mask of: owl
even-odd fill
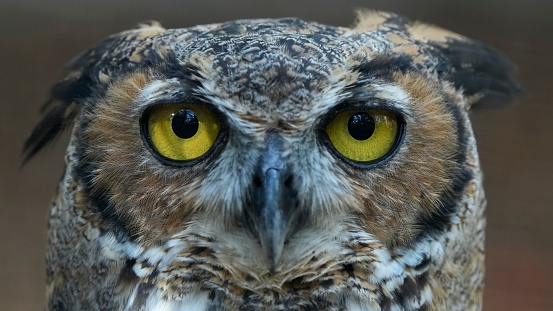
[[[179,29],[166,29],[154,22],[109,37],[70,62],[66,77],[54,86],[40,121],[26,142],[24,156],[26,161],[66,129],[72,132],[65,159],[65,171],[51,205],[48,227],[46,307],[50,310],[367,310],[481,310],[484,269],[485,198],[477,150],[467,111],[473,107],[507,102],[522,89],[513,78],[514,66],[504,55],[482,44],[434,26],[414,22],[389,12],[361,12],[352,28],[328,26],[295,18],[244,20]]]

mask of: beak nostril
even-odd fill
[[[285,187],[290,188],[292,185],[293,180],[292,175],[289,175],[286,179],[284,183]]]
[[[261,187],[262,187],[263,183],[261,179],[258,175],[254,175],[253,180],[253,185],[258,188]]]

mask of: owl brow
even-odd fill
[[[137,98],[136,104],[134,112],[139,113],[145,109],[154,105],[171,104],[188,102],[201,103],[206,100],[201,95],[194,91],[193,85],[189,85],[186,80],[182,80],[178,78],[169,78],[160,80],[156,79],[147,84],[142,90]]]
[[[370,60],[364,61],[352,68],[352,71],[358,73],[358,79],[350,85],[346,86],[344,90],[347,95],[342,102],[351,102],[370,104],[370,102],[377,101],[374,105],[405,110],[406,104],[409,100],[409,95],[400,87],[395,84],[393,78],[394,73],[400,72],[404,73],[414,69],[412,57],[405,55],[399,55],[381,54]]]
[[[363,83],[357,83],[348,89],[348,95],[335,106],[337,107],[346,105],[360,108],[383,109],[390,109],[402,114],[403,115],[411,115],[411,110],[409,109],[410,97],[408,93],[398,85],[394,83],[385,82],[380,80],[374,80],[372,81],[366,81]]]
[[[144,87],[138,98],[137,110],[143,110],[145,107],[157,104],[170,103],[174,103],[186,101],[201,102],[205,101],[202,95],[198,90],[201,89],[201,79],[196,78],[202,76],[198,72],[198,68],[191,64],[181,64],[177,58],[168,58],[166,65],[159,69],[159,75]],[[151,98],[161,99],[161,101],[155,100]],[[163,92],[164,89],[170,92]]]

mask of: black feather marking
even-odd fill
[[[130,309],[131,310],[144,310],[144,309],[147,304],[148,299],[150,295],[155,288],[155,285],[149,282],[147,283],[141,283],[138,287],[136,292],[136,296],[134,297],[134,301]]]
[[[448,39],[447,44],[430,43],[430,46],[437,52],[437,56],[442,61],[433,69],[442,78],[452,83],[458,89],[462,90],[465,96],[475,96],[474,108],[483,105],[489,106],[492,105],[509,103],[514,99],[515,95],[523,93],[524,89],[513,77],[517,67],[504,55],[500,52],[483,44],[477,42],[465,40]]]
[[[121,270],[119,275],[118,284],[119,286],[123,285],[123,284],[128,286],[137,282],[138,282],[139,278],[135,272],[134,272],[133,268],[136,263],[136,259],[130,259],[126,260],[125,264]]]
[[[106,230],[110,232],[115,232],[120,242],[128,240],[135,240],[137,237],[137,233],[132,229],[130,225],[133,222],[127,217],[117,213],[116,209],[110,199],[107,189],[96,186],[93,182],[95,176],[93,172],[97,168],[95,164],[97,161],[85,161],[87,144],[84,143],[76,149],[80,160],[75,169],[77,175],[82,182],[86,189],[88,189],[90,200],[94,203],[92,206],[95,211],[102,217],[103,223],[102,230]]]
[[[366,84],[366,80],[378,79],[382,79],[390,81],[392,80],[392,75],[397,72],[405,73],[406,72],[413,69],[413,58],[405,54],[396,55],[386,54],[376,55],[376,57],[369,61],[365,61],[353,68],[353,71],[359,72],[358,84]]]
[[[451,188],[440,195],[438,207],[435,211],[423,217],[418,224],[420,232],[416,239],[412,242],[418,241],[430,233],[442,232],[444,230],[451,224],[451,218],[457,210],[457,201],[462,197],[468,183],[474,177],[471,171],[465,168],[460,168],[452,177],[453,180],[451,184]]]
[[[457,133],[456,132],[457,148],[455,158],[455,162],[459,164],[458,168],[452,172],[450,188],[443,192],[440,196],[437,208],[434,212],[426,215],[419,221],[418,226],[420,230],[419,235],[411,242],[413,243],[433,233],[439,233],[446,229],[451,223],[451,219],[457,210],[457,205],[465,190],[467,185],[474,177],[473,173],[466,166],[466,151],[468,140],[468,135],[463,124],[464,120],[460,107],[454,104],[452,99],[447,99],[444,103],[453,116],[456,123]]]

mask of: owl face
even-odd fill
[[[511,95],[518,87],[508,76],[508,61],[479,44],[440,29],[413,24],[392,14],[362,15],[356,29],[336,28],[294,19],[241,21],[168,31],[155,25],[113,36],[85,54],[73,65],[75,72],[57,86],[48,116],[60,125],[75,120],[65,181],[64,205],[83,210],[85,220],[100,231],[95,243],[113,248],[130,266],[135,284],[164,280],[157,290],[160,297],[182,297],[193,291],[230,291],[235,307],[248,299],[262,305],[304,300],[314,306],[348,304],[353,311],[364,296],[381,303],[408,296],[414,299],[402,306],[440,306],[445,295],[432,295],[431,285],[441,282],[455,290],[449,281],[431,281],[430,271],[437,274],[448,257],[463,253],[454,264],[480,266],[482,235],[478,226],[483,208],[479,166],[467,112],[471,105],[491,98],[500,91]],[[51,138],[57,131],[42,124],[28,142],[30,156]],[[459,268],[457,275],[480,273]],[[84,230],[60,226],[51,230]],[[473,79],[486,79],[488,83],[476,83]],[[467,251],[478,259],[465,258]],[[487,70],[496,64],[500,71]]]

